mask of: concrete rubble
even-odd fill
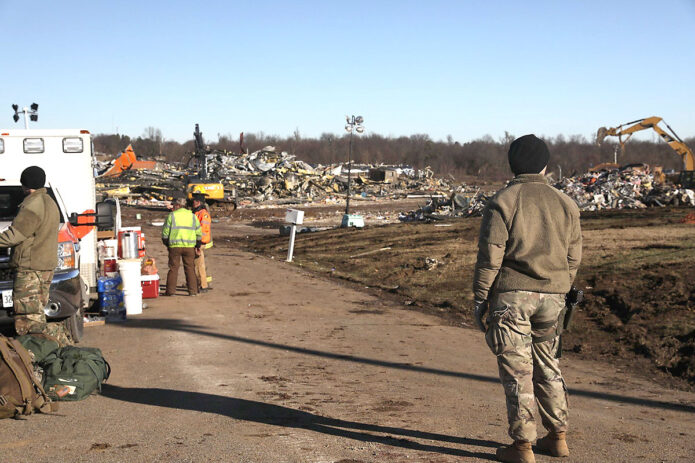
[[[661,207],[669,205],[695,205],[695,194],[692,190],[679,188],[671,183],[656,184],[654,180],[654,176],[646,166],[634,166],[621,169],[606,170],[563,179],[553,185],[569,195],[578,205],[581,211],[594,211],[606,209],[636,209],[650,207]]]
[[[399,215],[399,220],[403,222],[424,221],[429,222],[441,220],[452,217],[467,217],[480,216],[488,200],[495,192],[484,192],[479,188],[461,184],[455,188],[447,197],[432,197],[427,204],[413,211],[404,212]]]
[[[693,190],[680,188],[672,183],[657,184],[647,165],[627,166],[621,169],[609,169],[566,178],[552,184],[570,197],[578,204],[580,211],[596,211],[608,209],[637,209],[641,208],[686,205],[695,206],[695,194]],[[448,198],[433,198],[425,205],[416,210],[399,214],[399,220],[404,222],[417,221],[425,221],[430,222],[452,217],[464,217],[481,216],[487,200],[493,196],[494,192],[481,192],[478,188],[472,195],[473,187],[462,185],[450,194]]]
[[[273,204],[277,205],[311,203],[337,204],[344,201],[347,189],[347,168],[346,164],[310,165],[285,152],[278,152],[272,145],[249,154],[237,154],[215,151],[208,154],[208,167],[212,180],[222,182],[227,194],[235,198],[239,207]],[[430,168],[416,170],[409,166],[367,165],[353,164],[351,170],[351,200],[422,198],[427,203],[413,211],[399,213],[398,220],[403,222],[420,221],[438,221],[446,218],[479,216],[495,191],[483,191],[480,187],[455,182],[451,179],[436,177]],[[640,165],[587,173],[557,181],[552,184],[570,196],[583,212],[613,209],[658,207],[672,205],[695,205],[695,192],[670,183],[657,184],[648,166]],[[195,174],[195,170],[183,164],[157,162],[154,169],[129,169],[116,176],[100,176],[97,180],[97,189],[104,195],[121,198],[126,204],[155,207],[169,206],[171,198],[185,190],[187,177]],[[112,167],[109,163],[102,163],[96,167],[103,173]]]
[[[328,203],[341,201],[345,197],[348,181],[346,165],[340,164],[312,166],[285,152],[277,152],[274,147],[270,146],[249,154],[233,154],[221,152],[213,152],[208,155],[208,168],[211,180],[221,182],[229,195],[235,198],[240,207],[261,203],[274,202],[278,204],[306,203],[318,201]],[[430,168],[415,171],[411,166],[353,165],[351,171],[351,199],[400,199],[416,193],[425,196],[443,194],[453,189],[453,183],[447,180],[436,178]],[[168,203],[176,193],[185,190],[187,177],[196,173],[182,164],[158,163],[156,169],[140,170],[126,170],[117,176],[102,176],[97,179],[97,189],[105,195],[119,197],[128,204],[158,206]],[[103,171],[110,167],[105,164],[98,167]]]

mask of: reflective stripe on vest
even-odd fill
[[[201,225],[202,237],[202,244],[208,244],[212,242],[211,231],[211,218],[209,214],[206,209],[202,208],[194,212],[196,216],[199,220]]]
[[[171,224],[169,232],[169,247],[195,247],[196,243],[201,235],[201,230],[200,225],[196,217],[190,210],[181,208],[171,213]],[[177,222],[178,215],[178,224]]]

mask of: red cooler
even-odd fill
[[[150,298],[157,298],[159,295],[159,275],[155,274],[156,275],[141,275],[141,279],[142,295],[143,299]]]

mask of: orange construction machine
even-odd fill
[[[658,125],[664,119],[654,116],[653,117],[645,118],[626,123],[613,128],[602,127],[598,129],[597,136],[597,144],[600,145],[607,136],[617,136],[618,138],[621,150],[624,154],[625,148],[625,144],[634,133],[643,130],[652,129],[678,154],[682,157],[684,169],[680,174],[678,182],[684,187],[691,188],[695,186],[695,156],[692,151],[675,132],[668,124],[664,122],[668,130],[668,132]]]
[[[154,169],[156,165],[156,161],[139,161],[136,157],[132,145],[128,145],[128,146],[115,161],[112,167],[102,174],[102,176],[119,176],[122,172],[133,169]]]

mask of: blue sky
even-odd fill
[[[287,136],[297,129],[303,136],[319,136],[322,132],[342,133],[345,114],[363,115],[367,131],[394,136],[424,133],[437,140],[451,136],[462,143],[488,134],[498,139],[505,133],[593,137],[596,129],[654,115],[663,117],[682,137],[695,137],[695,0],[635,1],[368,1],[363,2],[291,1],[33,1],[0,0],[0,11],[5,39],[0,66],[3,70],[0,95],[0,127],[20,127],[12,121],[10,104],[40,104],[38,128],[87,128],[93,133],[121,133],[139,137],[147,126],[159,127],[166,139],[190,140],[195,122],[212,142],[220,134],[238,135],[241,131]]]

